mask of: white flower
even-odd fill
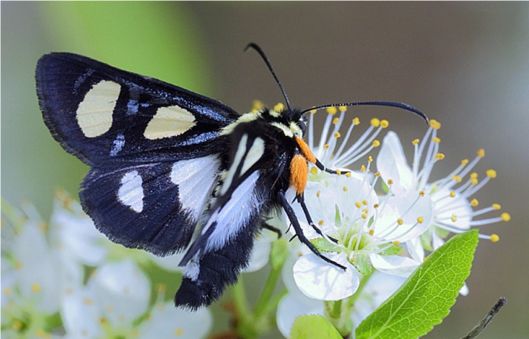
[[[276,315],[276,321],[278,328],[284,337],[289,337],[292,326],[296,318],[303,315],[314,314],[324,315],[324,302],[320,300],[316,300],[308,297],[298,289],[290,272],[293,260],[290,258],[283,271],[283,280],[288,289],[288,293],[279,303]],[[375,272],[370,277],[367,283],[359,293],[352,308],[351,318],[355,327],[366,317],[370,314],[400,287],[404,283],[405,279],[398,277]]]
[[[148,279],[142,271],[131,261],[123,261],[115,263],[108,263],[98,268],[90,278],[86,286],[78,286],[70,289],[62,302],[61,314],[67,335],[72,338],[84,337],[97,338],[105,335],[128,334],[134,328],[133,322],[146,312],[150,296],[150,284]]]
[[[2,239],[5,244],[2,254],[2,323],[21,335],[21,331],[28,337],[47,334],[38,324],[43,324],[45,318],[59,311],[60,301],[64,290],[81,282],[83,274],[82,268],[69,258],[60,256],[58,252],[49,246],[46,231],[47,227],[33,207],[27,205],[25,209],[27,220],[20,219],[20,223],[11,221],[10,227],[12,231],[8,239]],[[32,324],[37,324],[35,328]]]
[[[175,308],[173,302],[159,304],[154,306],[147,320],[139,326],[139,338],[145,339],[172,338],[192,339],[205,338],[212,326],[213,320],[210,311],[206,308],[201,308],[195,311],[189,311]]]
[[[503,213],[499,216],[476,220],[476,217],[501,209],[501,205],[497,204],[477,210],[473,210],[480,203],[472,196],[492,179],[496,178],[496,172],[492,169],[487,170],[485,178],[480,181],[477,173],[471,171],[485,154],[483,149],[478,150],[476,157],[471,161],[464,159],[459,166],[446,177],[436,181],[430,182],[430,176],[435,163],[445,158],[444,154],[439,152],[440,138],[436,135],[441,123],[431,119],[430,126],[421,142],[417,139],[413,140],[414,150],[414,155],[411,168],[408,164],[398,137],[394,132],[389,132],[385,138],[377,159],[377,167],[382,178],[388,187],[391,195],[398,197],[409,194],[415,194],[424,195],[424,200],[430,200],[432,205],[432,221],[424,220],[427,228],[423,241],[418,241],[407,243],[410,254],[421,260],[424,256],[423,252],[425,243],[430,250],[436,249],[444,243],[443,236],[446,232],[461,233],[472,227],[503,221],[509,221],[511,216],[507,213]],[[500,239],[496,234],[488,235],[481,234],[480,237],[496,242]]]

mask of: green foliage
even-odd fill
[[[455,236],[444,245],[428,257],[421,266],[406,282],[399,290],[366,319],[360,324],[356,331],[356,339],[373,338],[416,338],[426,334],[446,317],[455,301],[460,289],[470,272],[475,250],[478,242],[478,234],[477,229],[469,232]]]
[[[342,339],[342,337],[336,329],[332,325],[327,319],[322,316],[318,315],[307,315],[296,318],[292,328],[290,338],[293,339],[306,339],[315,338],[338,339]]]

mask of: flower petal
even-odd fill
[[[297,260],[293,268],[295,282],[300,290],[308,297],[321,300],[339,300],[351,296],[357,289],[359,285],[359,274],[355,268],[347,261],[344,254],[336,255],[326,255],[331,259],[347,267],[345,271],[331,264],[324,261],[312,253],[304,255]]]
[[[79,203],[73,200],[68,200],[68,207],[65,207],[63,201],[55,200],[54,207],[51,218],[52,232],[53,239],[59,249],[64,252],[66,256],[72,256],[82,263],[91,266],[95,266],[103,260],[108,251],[104,243],[109,241],[95,227],[93,222],[83,211]]]
[[[88,283],[88,287],[92,289],[95,298],[98,305],[103,309],[103,313],[114,327],[127,327],[138,317],[146,311],[149,302],[150,294],[150,287],[149,280],[141,270],[131,261],[127,261],[108,263],[97,269]]]
[[[101,327],[100,323],[102,320],[101,310],[95,302],[95,298],[89,289],[81,287],[77,288],[73,288],[63,295],[62,304],[60,313],[66,333],[68,338],[98,338],[102,337]]]
[[[387,183],[390,179],[394,182],[391,186],[391,191],[397,195],[402,194],[406,191],[413,188],[415,184],[415,179],[406,159],[401,143],[396,133],[392,131],[389,131],[383,140],[382,146],[377,157],[377,168],[383,180]]]
[[[277,236],[266,230],[258,235],[254,242],[248,265],[242,272],[254,272],[259,270],[265,266],[268,262],[272,243]]]
[[[279,330],[285,338],[289,338],[292,326],[295,320],[298,316],[312,314],[324,315],[323,302],[303,297],[299,297],[295,294],[287,294],[279,303],[276,315],[276,323]]]
[[[206,308],[201,308],[195,311],[191,311],[175,308],[172,303],[159,304],[154,306],[149,318],[139,326],[139,338],[146,339],[171,338],[175,337],[187,339],[203,338],[207,335],[211,328],[213,321],[210,311]]]
[[[421,263],[407,257],[395,255],[386,256],[382,256],[377,254],[370,254],[370,258],[374,268],[381,272],[393,275],[404,277],[408,277]]]

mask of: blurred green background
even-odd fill
[[[448,157],[435,168],[439,175],[446,174],[463,158],[472,156],[478,147],[488,150],[480,170],[492,167],[498,169],[499,177],[477,195],[483,205],[499,201],[513,216],[511,223],[486,226],[485,233],[500,233],[502,240],[496,244],[483,241],[479,247],[472,275],[469,280],[470,295],[460,298],[447,320],[430,334],[429,338],[459,337],[474,325],[499,296],[506,296],[509,304],[484,334],[483,338],[529,338],[529,178],[528,132],[529,128],[529,3],[216,3],[24,3],[2,2],[2,99],[1,104],[2,196],[14,203],[29,199],[42,211],[49,214],[54,189],[61,186],[74,194],[87,168],[54,142],[41,119],[34,88],[34,70],[37,58],[50,51],[77,52],[131,71],[155,77],[221,100],[241,112],[247,111],[253,98],[274,104],[282,98],[262,63],[253,53],[241,53],[248,41],[259,42],[271,58],[294,104],[300,107],[357,99],[389,99],[413,103],[442,122],[442,150]],[[361,111],[366,117],[375,114],[389,117],[393,128],[406,140],[422,135],[425,126],[414,117],[385,110]]]

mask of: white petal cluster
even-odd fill
[[[499,210],[499,203],[477,210],[478,201],[472,196],[492,179],[496,177],[496,171],[487,169],[485,178],[480,181],[477,173],[472,171],[484,154],[484,150],[479,150],[474,161],[464,160],[453,172],[439,180],[430,180],[434,165],[446,157],[439,150],[440,139],[437,134],[441,124],[433,119],[422,140],[413,140],[414,151],[412,163],[408,163],[404,150],[396,133],[389,131],[380,143],[377,138],[389,124],[386,120],[372,119],[368,128],[352,143],[351,137],[360,124],[358,117],[353,119],[343,138],[340,130],[345,118],[345,107],[327,109],[327,116],[318,143],[314,131],[314,111],[310,118],[307,138],[316,155],[326,166],[340,170],[338,175],[319,171],[316,167],[311,168],[304,197],[314,223],[326,236],[319,235],[307,221],[301,207],[297,207],[296,213],[308,238],[327,257],[347,267],[345,271],[320,259],[312,253],[300,248],[293,251],[294,263],[290,272],[296,284],[287,283],[289,294],[280,305],[277,322],[284,334],[288,333],[293,316],[285,313],[302,314],[323,312],[323,301],[328,302],[355,297],[353,313],[360,312],[365,316],[371,309],[362,307],[357,291],[364,296],[368,286],[373,286],[369,292],[388,297],[385,286],[372,283],[376,276],[392,276],[401,283],[422,263],[428,254],[443,244],[448,234],[464,232],[472,227],[503,221],[509,221],[510,217],[508,213],[484,219],[475,219],[481,215]],[[481,234],[480,237],[496,242],[499,236]],[[365,161],[359,166],[351,166],[358,161]],[[369,155],[380,147],[378,155]],[[460,293],[468,293],[466,286]]]
[[[63,192],[59,192],[55,201],[50,223],[44,223],[34,208],[27,206],[22,214],[11,208],[6,212],[9,225],[4,225],[2,243],[2,325],[7,337],[35,337],[96,338],[113,337],[136,338],[201,338],[206,337],[212,327],[212,317],[208,309],[192,312],[175,308],[171,299],[173,295],[166,295],[164,286],[152,280],[143,268],[156,266],[167,271],[177,281],[179,274],[170,272],[176,269],[179,257],[175,256],[159,259],[142,251],[124,249],[120,246],[112,243],[97,231],[91,220],[83,212],[78,202],[71,199]],[[259,263],[253,267],[264,264],[259,256]],[[60,317],[60,326],[54,319]]]

